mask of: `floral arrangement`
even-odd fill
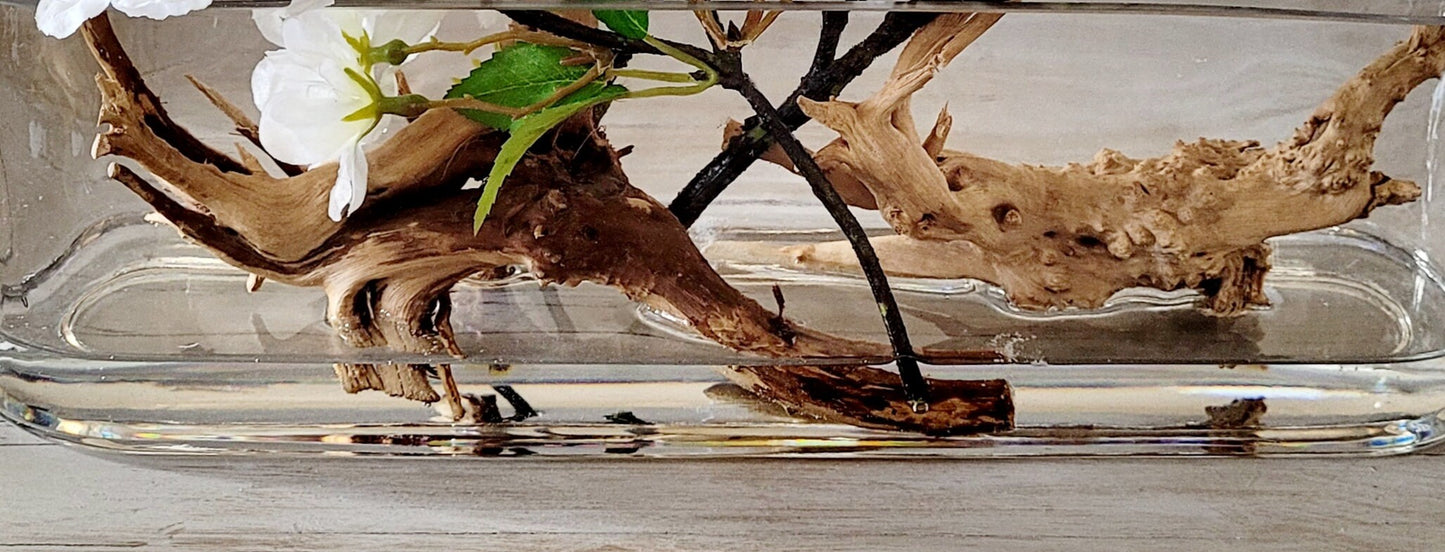
[[[260,138],[264,149],[279,162],[311,167],[335,161],[340,169],[330,196],[328,215],[337,221],[360,207],[366,196],[368,164],[362,148],[375,142],[375,131],[387,116],[413,117],[433,108],[460,108],[480,122],[511,132],[516,139],[508,148],[511,164],[548,129],[584,108],[603,102],[652,96],[697,94],[716,84],[716,75],[698,60],[649,37],[646,11],[597,10],[596,18],[626,37],[647,41],[708,75],[698,80],[685,73],[668,73],[611,68],[607,50],[583,49],[584,57],[573,57],[575,42],[523,30],[498,30],[466,43],[444,43],[433,38],[443,16],[436,11],[326,10],[335,0],[293,0],[289,8],[257,9],[254,18],[261,34],[281,49],[272,51],[256,66],[252,78],[253,101],[261,113]],[[41,0],[36,13],[37,26],[48,35],[62,39],[75,33],[83,23],[112,7],[130,16],[164,19],[206,8],[211,0]],[[459,80],[444,100],[398,91],[399,68],[418,55],[436,51],[472,53],[489,45],[519,41],[524,43],[502,51]],[[486,192],[477,209],[475,224],[481,225],[511,167],[501,162],[487,179]],[[620,77],[685,84],[632,91],[614,82]],[[496,30],[501,22],[489,17],[481,21],[480,30]]]
[[[1003,18],[1001,13],[890,13],[863,39],[839,55],[847,12],[823,12],[812,65],[793,94],[777,105],[761,93],[744,69],[741,51],[767,31],[782,12],[756,8],[734,23],[707,9],[693,10],[711,43],[700,47],[653,36],[647,11],[596,9],[571,18],[539,10],[505,10],[478,20],[476,39],[456,43],[437,40],[438,16],[420,11],[389,13],[337,9],[327,0],[294,0],[289,7],[255,12],[259,32],[277,47],[258,63],[250,80],[258,122],[198,81],[196,85],[285,175],[272,174],[244,148],[237,159],[200,142],[172,119],[126,55],[104,12],[109,8],[137,17],[165,18],[205,8],[210,0],[40,0],[36,20],[43,33],[62,38],[81,30],[101,65],[102,129],[95,154],[128,157],[164,182],[159,186],[122,165],[110,172],[187,236],[253,276],[253,286],[267,280],[326,289],[329,321],[343,340],[358,347],[386,346],[404,354],[466,356],[451,335],[449,289],[464,278],[520,265],[542,283],[606,285],[685,320],[701,335],[721,345],[766,358],[844,360],[846,366],[731,367],[728,376],[794,412],[868,426],[955,433],[1008,429],[1013,422],[1011,391],[1003,380],[964,382],[925,379],[917,362],[1006,362],[1003,352],[918,349],[911,345],[887,275],[974,279],[997,285],[1020,308],[1094,309],[1119,290],[1135,287],[1196,290],[1203,311],[1236,317],[1269,303],[1263,291],[1271,237],[1335,226],[1420,197],[1418,185],[1373,171],[1373,148],[1383,120],[1409,91],[1445,70],[1445,28],[1422,27],[1340,87],[1290,139],[1268,148],[1255,141],[1205,139],[1178,143],[1168,155],[1142,160],[1106,149],[1090,162],[1057,167],[1011,164],[944,148],[953,121],[945,110],[925,135],[914,124],[909,99]],[[857,342],[813,330],[784,317],[783,293],[775,288],[773,312],[740,293],[716,274],[687,234],[687,226],[748,166],[761,158],[802,176],[847,240],[783,248],[730,243],[714,250],[808,270],[863,272],[887,328],[888,344]],[[732,90],[747,100],[753,115],[729,128],[724,149],[667,208],[629,184],[599,122],[610,102],[697,94],[714,89]],[[428,402],[440,400],[428,380],[441,379],[454,416],[468,412],[445,363],[336,366],[347,391],[373,389]],[[416,60],[436,52],[476,53],[491,50],[438,98],[413,92],[407,77]],[[860,102],[834,98],[867,67],[900,45],[890,79]],[[814,152],[792,133],[812,119],[837,132],[837,139]],[[897,234],[870,240],[848,206],[876,210]],[[670,57],[678,71],[629,69],[631,57]],[[864,365],[894,361],[897,373]]]

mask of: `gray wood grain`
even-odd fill
[[[222,550],[348,550],[458,549],[561,550],[875,550],[909,545],[918,550],[973,548],[989,550],[1219,550],[1230,546],[1251,550],[1426,550],[1445,540],[1440,518],[1445,501],[1431,484],[1445,469],[1438,457],[1262,459],[1069,459],[943,462],[939,461],[737,460],[715,461],[518,461],[319,458],[93,456],[67,446],[0,447],[0,550],[111,550],[124,548]],[[0,429],[6,443],[23,439],[8,425]]]

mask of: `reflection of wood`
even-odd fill
[[[796,366],[783,371],[772,367],[732,367],[729,377],[744,388],[782,406],[792,414],[801,414],[822,420],[883,429],[904,429],[932,434],[986,433],[1009,430],[1013,427],[1012,391],[1006,381],[1000,380],[967,381],[949,380],[929,380],[932,399],[927,410],[915,413],[906,397],[899,376],[887,371],[858,367]]]
[[[1265,400],[1261,398],[1248,398],[1246,399],[1237,399],[1226,405],[1218,406],[1206,406],[1205,411],[1209,418],[1208,427],[1215,429],[1254,429],[1262,427],[1261,420],[1268,410]]]
[[[381,391],[391,396],[429,403],[438,401],[441,397],[429,384],[426,365],[402,364],[338,364],[333,366],[345,392],[354,393],[369,390]]]
[[[249,154],[239,161],[204,144],[171,119],[125,53],[104,14],[86,24],[83,32],[103,70],[97,80],[102,93],[101,123],[108,126],[97,139],[94,154],[128,157],[164,183],[160,187],[126,166],[112,164],[111,175],[151,205],[185,235],[233,265],[265,279],[300,286],[322,286],[328,298],[327,320],[346,342],[357,347],[386,346],[401,353],[462,355],[450,325],[449,288],[470,275],[521,265],[542,282],[569,285],[592,282],[617,288],[630,298],[677,314],[708,339],[736,350],[769,357],[883,360],[890,354],[887,345],[849,340],[811,330],[770,312],[726,283],[698,252],[684,228],[667,209],[629,183],[612,148],[590,113],[572,118],[542,140],[514,171],[485,225],[474,234],[471,222],[479,191],[458,191],[467,179],[486,174],[505,137],[450,110],[428,111],[368,155],[372,168],[365,207],[338,224],[326,217],[326,206],[337,168],[333,163],[280,179],[266,174]],[[437,400],[421,366],[342,365],[336,368],[348,390],[376,389],[422,401]],[[207,93],[244,130],[249,121],[213,93]],[[455,416],[461,412],[455,393],[449,393]]]
[[[1269,149],[1250,141],[1206,140],[1178,143],[1168,156],[1135,160],[1107,149],[1089,163],[1054,167],[1009,164],[942,148],[952,122],[945,112],[926,136],[920,137],[909,109],[909,98],[931,80],[934,74],[995,22],[1000,15],[945,14],[914,36],[884,88],[860,103],[799,101],[806,112],[841,136],[814,155],[838,186],[869,196],[852,203],[879,211],[901,237],[876,241],[882,264],[898,274],[946,278],[973,277],[1002,287],[1022,308],[1097,307],[1118,290],[1133,287],[1198,290],[1206,296],[1208,310],[1229,315],[1268,302],[1260,288],[1269,266],[1267,238],[1333,226],[1366,216],[1376,207],[1410,202],[1420,196],[1419,186],[1372,171],[1374,143],[1385,117],[1411,90],[1445,70],[1445,29],[1422,26],[1337,90],[1291,138]],[[762,259],[822,270],[856,270],[856,261],[842,244],[801,245],[760,255]]]

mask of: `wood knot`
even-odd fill
[[[1051,273],[1044,276],[1043,281],[1043,288],[1047,291],[1053,293],[1065,293],[1072,289],[1067,276],[1057,273]]]
[[[925,232],[931,229],[937,220],[936,214],[928,213],[924,213],[919,218],[916,224],[919,230]]]
[[[1021,214],[1015,206],[1009,203],[1003,203],[996,206],[992,209],[992,216],[1001,230],[1006,230],[1010,227],[1016,227],[1022,224],[1022,218]]]
[[[1097,237],[1090,235],[1084,234],[1082,235],[1078,235],[1075,239],[1075,243],[1082,247],[1089,249],[1097,248],[1105,246],[1104,242]]]
[[[1056,251],[1052,249],[1043,249],[1039,252],[1038,259],[1039,257],[1039,262],[1045,266],[1052,266],[1057,264],[1060,260],[1061,255]]]

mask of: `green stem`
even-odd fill
[[[433,51],[443,51],[460,52],[468,54],[482,47],[507,40],[521,38],[524,33],[514,30],[511,30],[485,36],[469,42],[443,42],[434,38],[427,42],[407,46],[402,51],[408,56]]]
[[[685,83],[694,83],[698,81],[692,75],[687,73],[683,73],[629,69],[612,69],[608,71],[608,77],[625,78],[632,78],[657,81],[662,82]]]
[[[364,58],[367,62],[399,65],[414,55],[428,52],[441,51],[457,52],[469,54],[482,47],[510,40],[570,47],[575,48],[584,48],[589,45],[569,39],[556,37],[548,34],[522,29],[513,29],[507,31],[491,34],[468,42],[444,42],[433,38],[426,42],[412,45],[400,40],[394,40],[375,47],[362,43],[353,43],[353,47],[364,52],[370,52]]]
[[[528,113],[525,108],[514,108],[465,97],[439,100],[433,100],[417,94],[412,94],[394,97],[380,97],[375,107],[381,114],[397,115],[410,118],[417,117],[429,110],[443,108],[473,110],[502,114],[511,117],[520,117]]]
[[[703,80],[695,80],[689,75],[687,81],[671,80],[666,82],[691,82],[695,83],[687,86],[661,87],[630,91],[619,99],[631,99],[668,96],[686,96],[698,94],[716,85],[719,80],[719,73],[715,68],[693,56],[648,34],[643,41],[669,56],[702,71],[704,75]]]
[[[667,55],[703,71],[709,75],[713,80],[717,80],[717,72],[713,67],[693,56],[649,34],[642,40],[646,43]]]
[[[715,85],[716,81],[709,82],[705,81],[701,81],[696,84],[688,86],[668,87],[660,87],[638,90],[631,90],[618,99],[634,99],[655,97],[676,96],[688,96],[698,94],[705,91]]]

